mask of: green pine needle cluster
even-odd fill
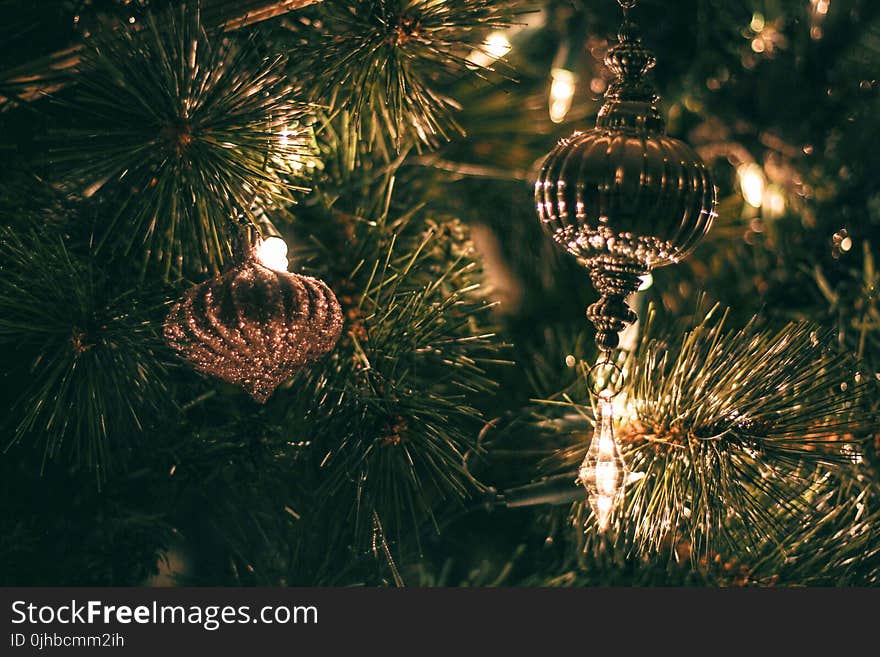
[[[516,17],[515,3],[480,0],[458,0],[454,2],[435,2],[428,0],[354,0],[329,3],[288,22],[294,67],[299,76],[313,77],[314,101],[332,109],[349,111],[365,139],[392,152],[411,141],[431,146],[447,140],[461,131],[453,113],[461,106],[444,91],[444,84],[486,73],[486,67],[468,59],[473,52],[486,50],[485,37],[488,32],[509,26]],[[312,65],[316,60],[323,64],[317,68]]]
[[[73,189],[88,197],[97,194],[113,203],[117,211],[96,229],[98,246],[145,262],[159,262],[165,274],[216,270],[229,256],[230,227],[242,217],[253,220],[256,208],[291,202],[295,169],[311,152],[304,105],[296,101],[283,55],[265,53],[257,42],[207,34],[194,11],[182,5],[180,9],[148,16],[143,25],[111,31],[88,42],[78,67],[72,92],[63,91],[56,100],[74,119],[56,130],[57,147],[51,155],[53,165],[62,167]]]
[[[321,245],[310,265],[335,288],[347,319],[343,338],[323,368],[314,368],[297,379],[284,402],[298,407],[304,431],[318,421],[323,431],[314,441],[324,475],[322,486],[331,502],[351,509],[349,521],[359,535],[373,536],[377,521],[390,541],[432,519],[437,504],[463,500],[483,488],[466,469],[465,459],[475,448],[482,415],[475,401],[493,393],[499,344],[492,331],[491,303],[481,282],[481,270],[465,226],[453,218],[433,217],[423,208],[411,205],[410,195],[398,189],[395,177],[366,165],[348,167],[348,142],[336,140],[332,126],[327,126],[325,134],[325,177],[316,181],[316,203],[299,211],[293,229],[299,241]],[[371,190],[369,194],[326,195],[329,183],[335,189]],[[336,247],[346,250],[342,260]]]
[[[41,445],[46,459],[58,457],[96,471],[101,479],[114,451],[124,450],[143,438],[143,432],[158,411],[168,406],[161,340],[153,319],[163,301],[153,293],[122,287],[95,262],[68,248],[63,237],[40,227],[17,231],[6,228],[0,234],[0,343],[9,353],[5,386],[12,406],[3,423],[8,437],[4,449],[24,440]]]
[[[476,264],[464,252],[451,257],[447,252],[449,236],[443,232],[460,228],[454,224],[427,229],[415,250],[390,244],[382,261],[362,262],[353,277],[362,279],[362,291],[348,308],[351,323],[339,355],[348,374],[345,387],[335,393],[344,410],[343,425],[336,428],[332,398],[325,401],[326,422],[335,429],[326,447],[325,464],[334,476],[327,480],[331,489],[346,481],[356,481],[357,495],[367,509],[373,509],[397,531],[414,521],[417,525],[429,518],[438,498],[464,499],[481,487],[465,469],[466,453],[476,448],[475,439],[481,415],[470,399],[493,388],[485,363],[493,357],[492,336],[487,327],[489,305],[481,295]]]
[[[531,185],[537,165],[556,140],[591,124],[610,76],[603,58],[621,14],[617,3],[456,0],[324,0],[271,19],[214,29],[236,3],[211,3],[211,25],[201,25],[197,3],[184,0],[84,3],[5,1],[0,56],[0,152],[9,171],[0,181],[0,399],[5,437],[0,457],[0,584],[401,585],[876,585],[880,580],[877,430],[880,370],[877,257],[879,215],[876,146],[880,4],[837,0],[822,17],[803,1],[640,0],[635,16],[660,62],[654,72],[671,134],[691,142],[710,165],[722,200],[715,230],[686,263],[654,272],[654,286],[632,300],[643,320],[635,350],[618,358],[627,382],[617,428],[634,480],[610,534],[598,535],[575,475],[594,427],[579,363],[597,357],[583,309],[595,299],[583,268],[556,251],[535,220]],[[344,333],[333,352],[281,385],[263,406],[236,388],[195,373],[160,342],[168,304],[227,263],[236,222],[283,234],[292,271],[322,278],[335,292],[344,311]],[[547,112],[552,68],[575,60],[576,91],[566,122],[556,125]],[[738,171],[743,162],[760,166],[768,203],[747,204]],[[700,293],[721,306],[680,326]],[[501,59],[486,39],[491,33],[512,47]]]
[[[706,561],[720,554],[737,554],[788,539],[799,548],[801,541],[793,539],[793,527],[816,527],[842,513],[830,502],[839,486],[857,481],[864,444],[873,434],[877,417],[868,404],[872,382],[861,374],[852,358],[831,347],[815,325],[795,323],[774,329],[756,320],[738,330],[725,327],[725,314],[717,306],[704,315],[683,337],[657,336],[649,321],[638,347],[627,357],[623,369],[627,380],[617,431],[629,469],[642,477],[627,488],[625,501],[618,514],[617,540],[638,554],[680,550],[683,543],[692,559]],[[591,433],[584,426],[591,414],[574,404],[569,415],[554,422],[554,430],[571,435],[578,443],[558,454],[567,468],[574,470],[582,459]],[[576,513],[591,536],[593,524],[585,503],[578,503]]]

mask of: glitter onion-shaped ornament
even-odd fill
[[[665,122],[658,108],[659,97],[645,76],[657,64],[653,54],[644,47],[627,15],[620,30],[618,43],[609,50],[605,63],[618,75],[609,87],[595,127],[562,140],[545,160],[534,189],[539,219],[552,238],[588,268],[593,285],[602,296],[587,312],[597,329],[596,342],[603,352],[618,346],[618,332],[637,319],[624,300],[638,289],[643,275],[658,267],[678,262],[688,255],[711,227],[715,216],[716,192],[706,166],[688,145],[666,135]],[[634,0],[620,1],[625,13],[635,5]]]
[[[342,330],[342,312],[336,297],[326,284],[316,279],[270,268],[271,260],[260,260],[260,238],[246,241],[239,250],[243,255],[231,269],[188,290],[172,308],[165,322],[165,338],[170,347],[200,372],[214,376],[245,389],[256,402],[265,403],[277,386],[305,366],[333,349]]]

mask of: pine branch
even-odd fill
[[[181,583],[200,584],[226,582],[231,585],[256,584],[277,585],[288,570],[288,554],[292,531],[304,511],[302,474],[304,446],[292,442],[276,414],[244,406],[236,413],[221,412],[221,408],[229,409],[235,402],[230,398],[224,398],[203,413],[190,412],[187,417],[173,418],[155,435],[153,460],[160,464],[152,474],[155,488],[175,501],[168,513],[185,545],[208,543],[213,547],[214,559],[191,571],[180,573]]]
[[[322,461],[327,472],[323,486],[330,495],[353,495],[361,501],[352,520],[355,527],[371,532],[373,509],[379,515],[388,535],[398,540],[404,526],[429,518],[436,503],[445,498],[462,499],[480,488],[465,467],[465,453],[476,447],[473,438],[480,414],[468,399],[493,387],[481,361],[490,357],[492,347],[484,316],[487,308],[475,280],[476,268],[463,253],[446,263],[447,255],[437,252],[451,236],[440,226],[425,232],[420,243],[390,242],[381,260],[358,259],[351,279],[357,293],[340,295],[348,314],[348,333],[340,345],[333,372],[323,372],[306,390],[324,399],[321,425],[327,436]],[[433,284],[423,285],[425,277],[433,278]]]
[[[645,476],[627,490],[625,506],[618,515],[620,540],[639,552],[658,553],[685,540],[694,559],[717,553],[740,554],[780,535],[789,520],[801,520],[808,513],[819,473],[836,472],[845,479],[852,474],[853,455],[860,453],[864,439],[873,434],[875,415],[866,405],[870,382],[856,374],[855,364],[847,357],[827,348],[816,326],[793,323],[775,331],[755,321],[737,332],[724,329],[724,316],[716,307],[676,345],[654,336],[649,325],[639,346],[626,361],[627,391],[618,432],[631,470]],[[589,433],[590,411],[565,401],[561,405],[575,414],[553,421],[554,430],[578,438],[578,442],[557,455],[572,470],[582,459]],[[579,517],[586,517],[579,503]]]
[[[323,5],[320,16],[305,16],[286,25],[292,30],[291,59],[296,65],[296,76],[309,80],[314,102],[329,105],[333,111],[345,110],[351,113],[355,126],[364,138],[393,153],[409,142],[432,145],[449,138],[460,130],[452,114],[460,106],[437,89],[439,81],[485,74],[486,69],[471,62],[468,57],[475,50],[486,49],[483,38],[487,31],[507,27],[516,15],[513,3],[481,0],[458,0],[440,3],[421,0],[354,0]]]
[[[321,366],[301,375],[279,402],[290,408],[294,435],[314,436],[322,475],[321,496],[332,509],[351,509],[347,522],[361,545],[369,542],[377,513],[386,540],[394,545],[413,528],[431,520],[435,509],[481,490],[465,466],[465,454],[476,448],[475,439],[481,422],[475,399],[495,389],[491,369],[501,346],[491,332],[490,305],[479,283],[480,272],[466,228],[455,220],[432,217],[405,189],[396,187],[394,173],[363,157],[354,168],[349,131],[336,132],[331,124],[320,131],[324,169],[308,202],[299,208],[289,243],[308,247],[296,250],[304,259],[313,248],[310,270],[333,286],[347,316],[344,334],[332,357]],[[318,411],[314,399],[322,400]]]
[[[59,147],[53,154],[53,163],[66,167],[68,179],[85,194],[111,201],[117,211],[106,225],[98,227],[97,250],[109,247],[123,255],[141,254],[145,267],[151,260],[162,264],[165,274],[217,270],[229,253],[229,227],[241,217],[253,221],[255,207],[290,203],[294,185],[288,181],[300,159],[309,154],[309,132],[303,127],[304,107],[291,99],[292,87],[284,74],[284,58],[261,56],[254,40],[244,44],[209,39],[196,15],[182,9],[158,18],[150,17],[142,30],[116,32],[94,42],[82,57],[79,83],[71,96],[57,101],[73,113],[74,126],[58,131]]]
[[[750,561],[748,568],[750,581],[758,584],[795,582],[810,586],[876,586],[880,581],[880,539],[878,501],[877,472],[863,467],[855,479],[834,481],[830,487],[824,482],[817,482],[815,494],[809,498],[810,509],[805,518],[793,520],[778,542],[766,542]]]
[[[111,584],[126,586],[143,585],[146,578],[155,573],[159,557],[173,539],[174,531],[168,512],[175,502],[165,495],[148,469],[140,467],[109,477],[100,490],[94,486],[94,473],[71,472],[66,463],[47,464],[42,471],[31,463],[32,449],[17,449],[4,454],[0,462],[0,491],[4,512],[0,518],[0,583],[5,586],[99,586]]]
[[[42,229],[17,231],[3,229],[0,251],[4,272],[0,285],[0,343],[16,352],[5,375],[27,383],[14,387],[12,409],[4,422],[12,438],[3,448],[28,439],[43,445],[45,461],[64,455],[71,463],[94,470],[100,482],[112,460],[113,451],[129,445],[140,437],[151,417],[167,404],[163,366],[159,358],[160,340],[151,321],[158,302],[151,303],[143,290],[121,290],[109,273],[69,251],[61,237]]]
[[[69,83],[71,76],[82,62],[84,44],[77,43],[69,47],[50,53],[21,65],[0,72],[0,112],[12,105],[34,101],[50,93],[56,93]],[[322,1],[317,0],[197,0],[204,23],[210,29],[229,31],[240,29]],[[9,0],[3,14],[14,11],[13,5],[20,0]],[[191,4],[194,0],[180,0],[181,5]],[[125,27],[121,20],[114,28]],[[10,30],[12,37],[21,35]]]

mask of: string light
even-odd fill
[[[753,16],[750,25],[751,30],[756,33],[760,33],[764,29],[766,22],[763,14],[757,12],[753,14]]]
[[[501,58],[508,54],[511,49],[511,44],[507,36],[501,32],[493,32],[486,38],[486,52],[494,61]]]
[[[822,24],[830,11],[830,0],[811,0],[812,17],[811,18],[811,37],[815,40],[821,39],[824,35]]]
[[[760,208],[763,204],[765,188],[765,179],[762,167],[755,163],[750,163],[739,166],[738,175],[743,196],[748,204],[756,208]]]
[[[554,68],[551,72],[552,79],[549,100],[549,112],[551,120],[555,123],[561,123],[565,118],[571,108],[576,88],[576,83],[577,79],[575,74],[567,69],[559,68]]]
[[[271,236],[260,241],[257,247],[256,258],[264,266],[275,271],[287,271],[289,263],[287,257],[288,247],[283,239],[279,237]]]
[[[780,21],[768,22],[763,14],[755,12],[749,24],[749,29],[754,36],[747,33],[744,35],[751,40],[751,50],[757,54],[765,54],[769,56],[773,55],[777,49],[785,48],[788,42],[786,37],[778,28]]]
[[[854,247],[854,241],[847,229],[844,228],[834,233],[831,240],[832,246],[832,258],[839,259],[844,253],[848,253]]]
[[[506,56],[512,50],[514,38],[523,31],[536,30],[544,26],[546,22],[546,12],[531,12],[521,17],[514,25],[502,31],[494,31],[488,34],[482,45],[471,52],[466,59],[471,68],[489,67],[493,62]]]
[[[279,148],[281,154],[276,161],[283,166],[289,167],[295,172],[300,172],[306,167],[312,168],[316,166],[314,158],[304,153],[308,147],[310,131],[295,127],[285,126],[278,132]]]
[[[291,144],[291,130],[288,126],[284,126],[279,134],[279,143],[282,150],[286,150]],[[289,163],[295,171],[301,171],[304,165],[302,161],[298,155],[292,153],[287,156],[288,163]]]
[[[512,48],[511,43],[508,37],[504,32],[496,31],[489,34],[481,47],[474,50],[468,57],[467,61],[475,67],[487,67],[497,60],[502,58],[508,54]]]
[[[781,217],[785,213],[786,205],[786,199],[782,190],[777,185],[771,185],[766,190],[763,200],[764,215],[769,219],[773,219]]]

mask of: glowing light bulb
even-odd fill
[[[603,532],[608,529],[613,512],[623,499],[623,493],[629,477],[629,473],[618,444],[614,431],[614,408],[610,399],[606,398],[600,400],[600,418],[586,456],[579,470],[579,481],[586,488],[590,505],[596,518],[599,530]]]
[[[576,88],[576,77],[574,73],[568,70],[560,68],[554,68],[551,72],[552,79],[549,100],[549,112],[551,120],[555,123],[561,123],[565,118],[571,107]]]
[[[786,198],[782,190],[778,187],[774,185],[769,187],[766,191],[763,199],[764,215],[771,219],[778,218],[785,214],[786,206]]]
[[[812,39],[817,40],[823,38],[824,33],[822,25],[827,17],[830,7],[830,0],[811,0],[812,10],[810,35]]]
[[[756,208],[760,208],[763,204],[765,185],[765,180],[763,170],[761,166],[755,163],[749,163],[739,167],[738,172],[742,193],[747,203]]]
[[[495,61],[503,57],[510,51],[512,47],[507,35],[502,32],[497,31],[489,34],[481,47],[476,49],[468,56],[467,61],[475,67],[486,67],[490,65]]]
[[[261,240],[257,247],[256,258],[263,266],[276,271],[287,271],[288,263],[286,256],[288,252],[288,248],[285,242],[282,238],[274,236]]]
[[[750,25],[752,31],[756,33],[760,33],[764,29],[766,22],[763,14],[755,12],[753,15]]]
[[[643,291],[647,290],[652,287],[653,283],[653,276],[650,272],[639,277],[641,282],[639,287],[637,291]]]
[[[505,34],[501,32],[492,32],[487,36],[485,44],[485,49],[488,55],[494,60],[504,57],[511,49],[511,43]]]

